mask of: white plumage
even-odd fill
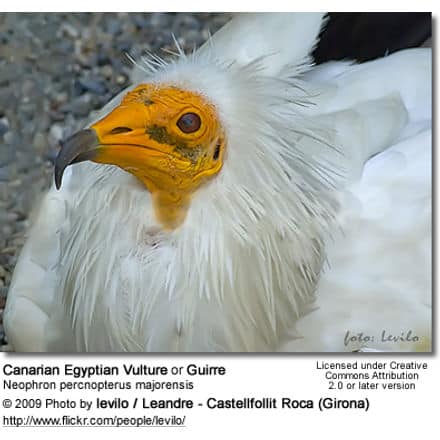
[[[154,216],[149,192],[132,175],[113,166],[80,163],[67,169],[61,191],[52,188],[45,197],[15,270],[4,318],[7,337],[16,351],[259,351],[283,349],[302,351],[351,350],[363,347],[397,350],[429,349],[430,339],[430,69],[430,49],[409,50],[366,64],[332,63],[312,69],[307,56],[316,42],[323,14],[239,14],[196,53],[165,64],[152,59],[134,73],[134,83],[169,84],[199,93],[214,104],[227,135],[227,153],[221,173],[195,193],[183,225],[171,232],[162,229]],[[393,333],[411,329],[424,340],[417,344],[344,343],[345,331],[377,334],[382,328]],[[102,110],[100,117],[121,102],[122,94]],[[371,159],[360,182],[364,161],[394,144],[392,148]],[[318,282],[318,302],[313,303]]]

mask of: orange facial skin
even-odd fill
[[[154,208],[157,219],[165,229],[175,229],[184,221],[193,193],[205,182],[219,173],[222,167],[225,150],[225,136],[214,106],[206,101],[201,95],[171,86],[166,87],[149,84],[139,86],[125,96],[120,105],[102,119],[90,127],[96,132],[99,144],[92,161],[100,163],[116,165],[137,177],[151,193]]]

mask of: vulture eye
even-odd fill
[[[177,125],[182,132],[187,133],[193,133],[195,132],[200,128],[201,124],[201,120],[199,116],[197,114],[193,113],[187,113],[183,115],[182,115],[177,122]]]

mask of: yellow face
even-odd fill
[[[88,155],[74,161],[89,159],[95,162],[116,165],[137,177],[151,193],[156,216],[164,228],[173,229],[180,225],[185,218],[193,194],[200,186],[219,172],[222,166],[225,150],[225,136],[214,106],[206,101],[201,95],[174,87],[145,84],[139,86],[124,97],[120,105],[90,128],[96,133],[95,147],[88,150]]]

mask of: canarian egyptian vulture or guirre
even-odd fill
[[[16,267],[4,317],[6,333],[12,348],[18,351],[249,351],[284,350],[349,351],[361,349],[400,350],[429,350],[431,321],[430,292],[430,139],[431,53],[429,49],[407,50],[367,63],[334,62],[313,68],[309,58],[322,24],[322,14],[239,14],[198,51],[167,62],[151,57],[135,69],[133,86],[109,103],[89,126],[64,142],[55,166],[55,187],[46,195]]]

